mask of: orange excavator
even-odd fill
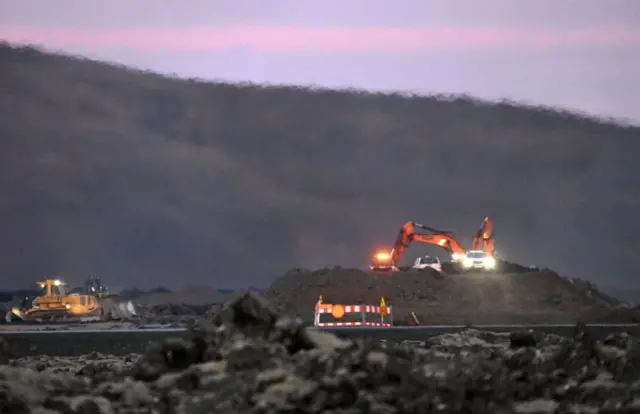
[[[485,217],[481,227],[474,235],[472,243],[472,250],[482,250],[489,256],[494,256],[494,240],[493,223],[491,217]]]
[[[417,242],[433,244],[445,248],[450,254],[453,262],[460,262],[465,259],[466,250],[450,231],[438,230],[415,222],[409,221],[404,224],[401,229],[394,245],[390,253],[383,251],[377,251],[374,255],[370,269],[375,271],[386,270],[398,270],[397,265],[401,258],[412,242]],[[426,232],[416,232],[416,228],[426,230]]]
[[[464,264],[465,260],[470,260],[467,257],[467,251],[456,238],[451,231],[438,230],[415,222],[409,221],[404,224],[401,229],[394,245],[390,252],[380,250],[375,253],[373,257],[373,262],[370,266],[371,270],[379,271],[386,270],[399,270],[397,264],[405,252],[413,241],[437,245],[446,249],[451,256],[452,262],[458,264]],[[478,253],[484,251],[486,257],[493,261],[494,251],[494,239],[493,222],[490,217],[485,217],[479,230],[474,234],[471,252]],[[427,232],[416,232],[417,228]]]

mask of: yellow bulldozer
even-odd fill
[[[29,323],[84,322],[114,320],[133,320],[137,315],[135,307],[131,301],[120,301],[117,297],[109,295],[97,278],[89,278],[85,284],[85,288],[82,293],[70,292],[67,283],[59,279],[49,279],[39,282],[40,294],[30,304],[25,302],[20,306],[13,307],[6,315],[6,323],[18,321]]]

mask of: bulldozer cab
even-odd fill
[[[44,297],[61,296],[65,296],[69,295],[69,291],[66,283],[58,279],[49,279],[44,281],[38,282],[40,289],[40,296]]]

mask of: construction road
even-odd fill
[[[117,329],[103,330],[78,328],[66,330],[15,331],[7,330],[0,331],[0,335],[9,345],[8,353],[10,358],[15,358],[40,355],[61,356],[76,356],[93,352],[117,355],[144,352],[150,342],[158,342],[170,337],[189,338],[189,332],[182,328],[126,329]],[[345,328],[322,328],[322,330],[329,331],[346,338],[368,337],[379,340],[398,341],[421,341],[440,334],[460,332],[467,327],[460,325],[443,326],[398,327],[386,328],[367,327]],[[477,325],[472,328],[496,332],[510,332],[530,329],[542,333],[562,335],[572,335],[575,325]],[[587,331],[600,340],[610,333],[627,332],[635,336],[640,336],[640,325],[636,324],[631,325],[625,324],[615,325],[593,324],[587,326]]]

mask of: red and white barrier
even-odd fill
[[[339,327],[375,326],[386,327],[393,326],[393,311],[391,306],[387,306],[382,297],[380,306],[370,305],[348,305],[323,303],[321,296],[315,306],[314,326]],[[343,319],[351,319],[349,322]]]

